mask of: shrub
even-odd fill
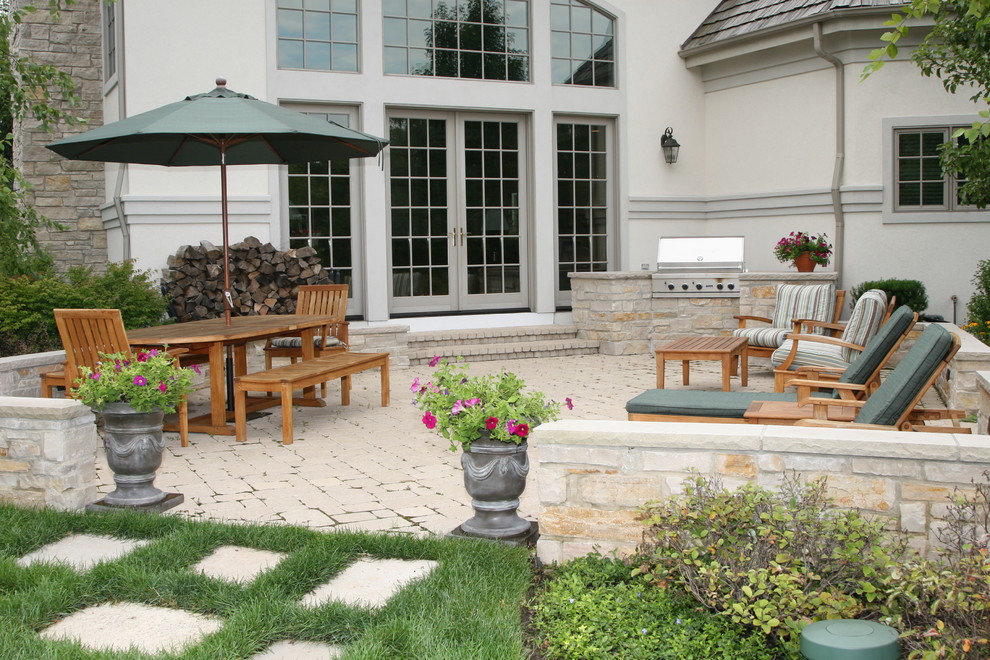
[[[790,651],[797,652],[801,629],[811,621],[827,618],[852,618],[861,613],[865,605],[881,597],[874,583],[903,552],[903,543],[888,542],[881,521],[869,521],[857,511],[830,509],[824,478],[804,483],[797,477],[785,477],[777,493],[749,484],[731,492],[723,489],[717,477],[695,477],[684,482],[684,494],[644,507],[646,530],[641,548],[642,562],[637,571],[660,584],[680,585],[706,607],[729,617],[732,621],[753,626],[781,642]]]
[[[107,273],[93,276],[91,268],[79,267],[71,269],[64,278],[51,274],[36,278],[22,276],[0,279],[0,307],[4,312],[0,317],[0,356],[14,355],[61,349],[61,344],[52,312],[56,308],[119,308],[126,328],[136,328],[163,323],[166,304],[157,286],[148,273],[136,271],[132,262],[108,264]]]
[[[897,297],[897,306],[906,305],[919,314],[925,311],[928,306],[928,298],[924,284],[917,280],[893,279],[886,279],[874,281],[867,281],[860,284],[850,290],[850,306],[854,307],[857,300],[867,291],[873,289],[882,289],[886,294],[889,301],[895,295]]]
[[[985,343],[990,345],[990,260],[981,260],[977,266],[977,270],[972,281],[976,292],[967,304],[968,318],[968,323],[964,328]]]
[[[591,555],[571,561],[553,570],[544,590],[538,597],[534,607],[534,621],[545,657],[554,659],[587,660],[620,658],[639,659],[682,659],[686,658],[771,660],[775,656],[767,639],[762,633],[745,629],[723,617],[702,610],[682,593],[670,592],[643,579],[630,577],[630,567],[619,560]]]

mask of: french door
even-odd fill
[[[389,116],[390,145],[388,150],[390,225],[391,313],[411,313],[528,308],[525,126],[523,118],[509,115],[398,111]]]

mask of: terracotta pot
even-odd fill
[[[793,262],[799,272],[810,272],[814,271],[816,264],[811,258],[810,253],[804,252],[797,256]]]

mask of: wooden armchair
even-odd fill
[[[314,349],[317,357],[348,350],[348,323],[345,319],[348,293],[348,285],[338,284],[329,285],[304,285],[298,287],[295,313],[310,315],[331,315],[335,320],[323,326],[314,337]],[[264,349],[267,369],[272,369],[272,358],[288,358],[291,364],[302,359],[302,337],[279,337],[268,340]],[[322,396],[326,396],[326,382],[321,385]]]
[[[733,336],[748,338],[748,355],[769,358],[791,333],[797,333],[803,320],[809,320],[836,324],[840,316],[846,291],[840,290],[836,291],[832,284],[808,285],[784,285],[778,286],[776,304],[772,318],[743,315],[737,315],[733,317],[739,321],[739,327],[731,332]],[[750,322],[766,323],[769,327],[749,327]],[[825,328],[815,332],[826,333]]]
[[[101,353],[131,352],[120,310],[116,309],[55,309],[53,312],[66,356],[62,370],[42,374],[42,398],[52,398],[55,387],[64,387],[67,396],[71,396],[71,389],[79,375],[79,367],[84,366],[94,369],[101,358]],[[188,446],[188,418],[187,403],[184,397],[178,409],[180,441],[183,447]],[[172,355],[179,356],[185,349],[169,350]]]

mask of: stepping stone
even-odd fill
[[[213,578],[235,582],[248,582],[254,579],[261,573],[276,565],[289,555],[285,553],[272,552],[237,546],[222,546],[193,566],[193,569]]]
[[[72,534],[56,542],[48,544],[17,559],[17,564],[25,567],[37,562],[66,564],[78,570],[87,570],[99,562],[115,560],[142,546],[149,544],[149,540],[130,540],[104,536],[81,534]]]
[[[331,601],[339,601],[348,605],[373,608],[382,606],[404,586],[414,580],[427,576],[437,565],[436,561],[426,560],[369,559],[360,559],[353,564],[331,581],[319,587],[305,596],[301,604],[306,607],[317,607]]]
[[[252,657],[251,660],[333,660],[340,657],[342,651],[340,647],[309,641],[283,640],[272,645],[266,650]]]
[[[223,624],[222,619],[168,608],[131,603],[113,603],[86,608],[76,612],[42,631],[39,636],[49,639],[75,641],[88,649],[120,651],[132,649],[151,654],[180,651],[185,647],[196,643],[204,636],[220,629]]]

